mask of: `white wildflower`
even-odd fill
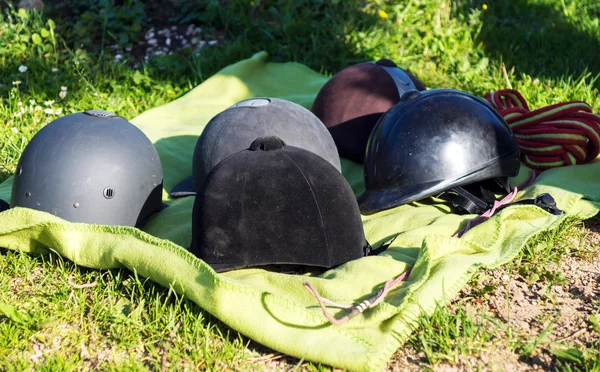
[[[62,90],[59,94],[59,96],[62,100],[63,99],[67,96],[67,92],[66,90]]]
[[[20,85],[22,82],[19,80],[15,80],[17,81],[13,81],[12,84],[16,86]]]
[[[30,100],[29,103],[30,101],[30,105],[35,105],[36,101],[35,103],[35,100]]]
[[[62,112],[63,111],[62,108],[58,107],[60,108],[58,108],[53,112],[57,115],[60,115]]]
[[[14,134],[18,134],[19,132],[17,128],[16,127],[12,127],[11,130]]]
[[[20,112],[18,112],[14,114],[14,117],[19,117],[23,114]]]
[[[24,65],[20,65],[22,66],[19,66],[18,70],[22,73],[26,72],[28,69],[28,67]]]
[[[51,109],[51,108],[48,108],[44,109],[44,112],[49,115],[54,114],[54,110]]]
[[[66,91],[69,89],[65,86],[61,86],[61,91]]]
[[[211,46],[217,45],[216,44],[218,43],[217,40],[212,40],[207,43]]]
[[[21,114],[25,113],[25,108],[24,107],[20,107],[20,110]]]
[[[20,100],[18,103],[18,106],[22,106],[23,104],[22,100],[21,102]]]
[[[36,106],[35,107],[35,111],[41,111],[42,109],[42,107],[38,105]]]
[[[60,70],[57,68],[52,68],[51,71],[56,73],[57,72]]]
[[[49,101],[45,101],[44,103],[46,106],[50,106],[54,104],[56,102],[53,100],[47,100]]]

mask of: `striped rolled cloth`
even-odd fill
[[[591,108],[587,103],[580,101],[573,101],[555,104],[531,111],[522,95],[517,90],[505,89],[487,93],[484,97],[504,118],[514,133],[520,148],[522,161],[529,167],[535,169],[546,169],[556,167],[586,163],[595,159],[600,154],[600,116],[593,113]]]

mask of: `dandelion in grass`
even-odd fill
[[[388,19],[389,17],[388,13],[381,9],[379,11],[378,9],[378,14],[380,18],[384,19]]]
[[[18,70],[20,71],[18,72],[25,73],[28,69],[28,67],[24,65],[20,65],[22,66],[19,66]]]
[[[484,10],[487,10],[488,8],[487,4],[484,3],[482,6],[483,11]]]

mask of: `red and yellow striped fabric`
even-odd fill
[[[591,107],[583,101],[574,101],[556,104],[531,111],[522,95],[517,90],[507,89],[487,93],[484,98],[503,116],[516,136],[521,152],[522,161],[532,169],[546,169],[556,167],[586,163],[596,158],[600,152],[600,116],[593,113]]]

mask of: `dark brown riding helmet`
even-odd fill
[[[411,73],[398,67],[394,62],[388,59],[382,59],[376,62],[366,62],[347,67],[333,76],[322,88],[318,94],[312,106],[312,111],[328,128],[335,142],[341,157],[347,158],[359,163],[363,163],[366,148],[369,135],[380,117],[389,109],[400,100],[401,95],[408,90],[417,90],[422,91],[426,89],[425,85]]]

